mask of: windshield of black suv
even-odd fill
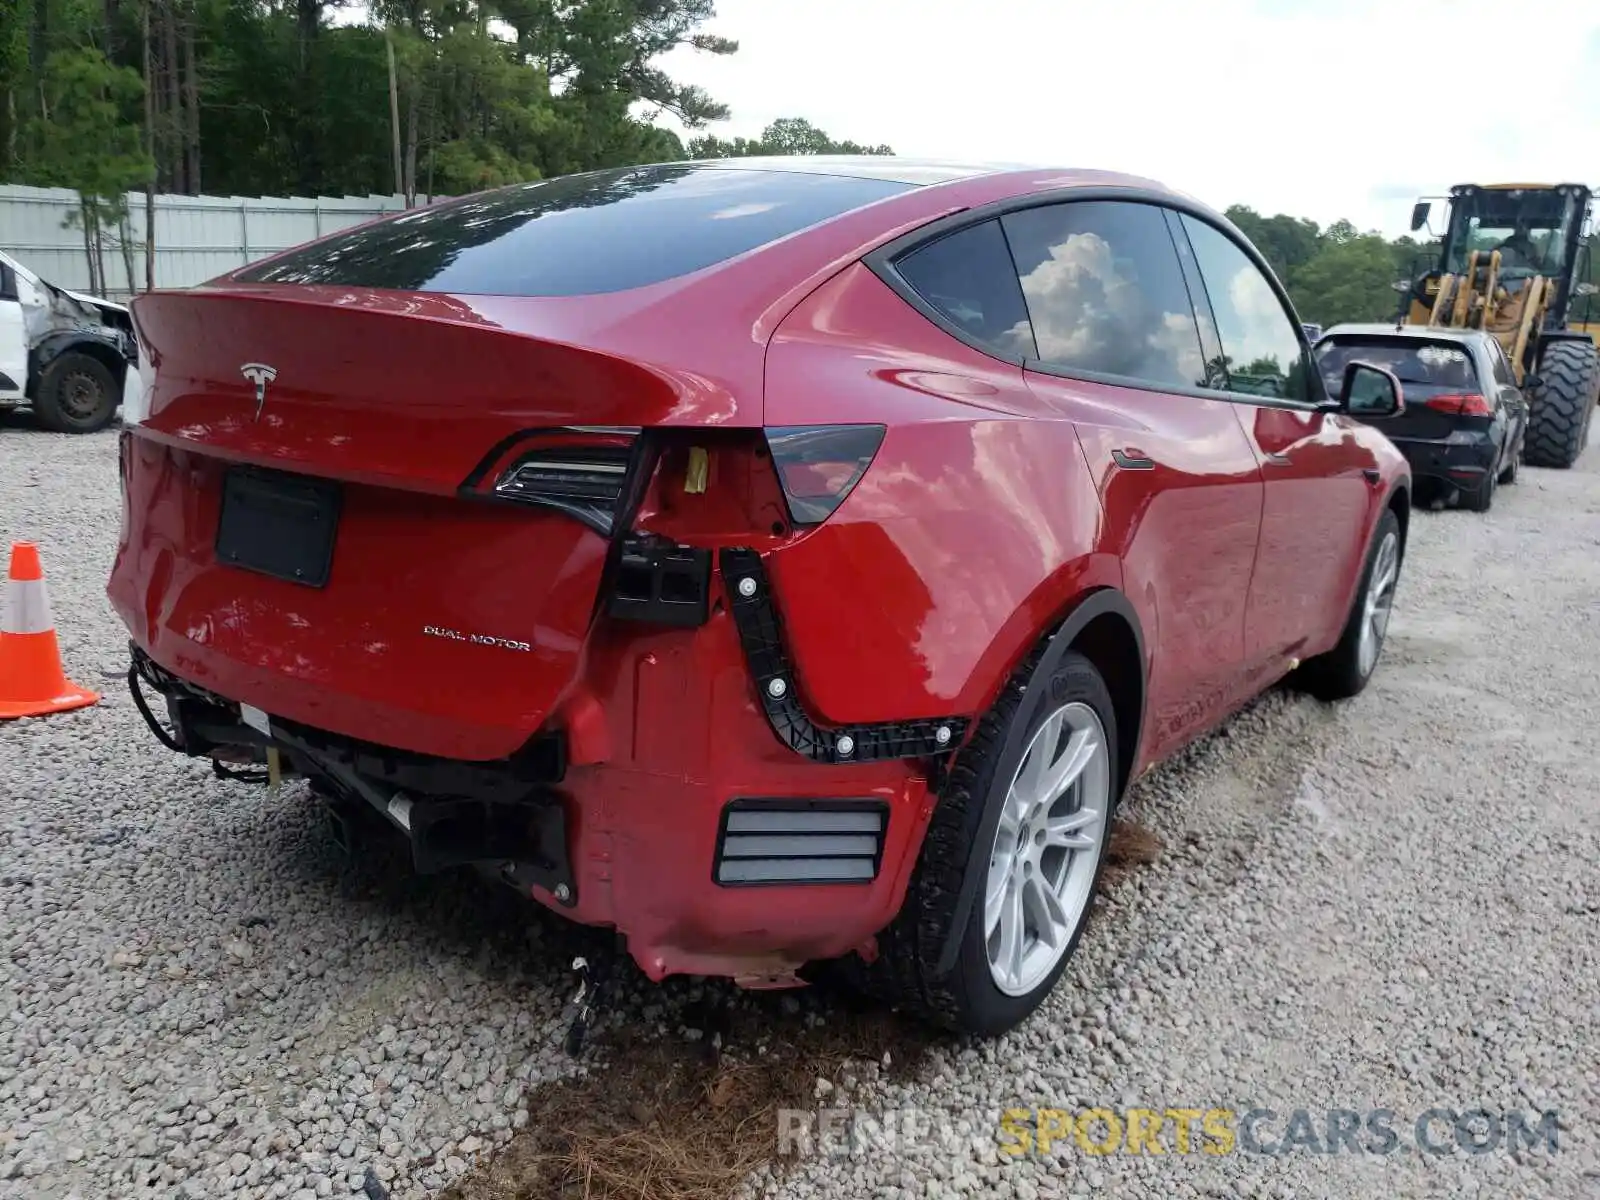
[[[1350,362],[1360,361],[1389,370],[1400,380],[1408,400],[1455,393],[1483,393],[1476,368],[1469,350],[1459,342],[1412,339],[1351,337],[1330,339],[1318,345],[1314,352],[1328,395],[1337,396],[1340,392],[1344,371]]]

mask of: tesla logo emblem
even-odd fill
[[[256,405],[254,419],[258,420],[265,402],[267,386],[277,377],[277,369],[264,363],[247,363],[240,367],[240,372],[244,379],[254,385]]]

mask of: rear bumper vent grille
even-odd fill
[[[724,886],[867,883],[878,877],[888,816],[888,806],[873,800],[752,799],[734,801],[724,810],[713,869],[715,882]]]

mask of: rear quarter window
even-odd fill
[[[960,230],[914,250],[894,263],[896,271],[929,306],[966,334],[1006,359],[1020,360],[1035,357],[1037,350],[1022,290],[999,221],[991,219]]]
[[[585,173],[507,188],[433,206],[294,250],[240,272],[238,278],[250,282],[326,285],[465,294],[559,296],[614,292],[659,282],[710,266],[914,186],[897,181],[810,173],[719,168],[697,164],[671,164]]]

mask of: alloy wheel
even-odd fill
[[[1373,671],[1382,648],[1390,617],[1394,592],[1398,576],[1398,537],[1391,530],[1384,538],[1374,559],[1364,599],[1359,645],[1358,664],[1363,679]]]
[[[1013,996],[1027,995],[1049,977],[1068,949],[1087,912],[1109,825],[1111,766],[1104,725],[1090,705],[1073,701],[1052,712],[1032,737],[1006,793],[996,833],[985,887],[984,932],[991,977],[1000,992]]]

